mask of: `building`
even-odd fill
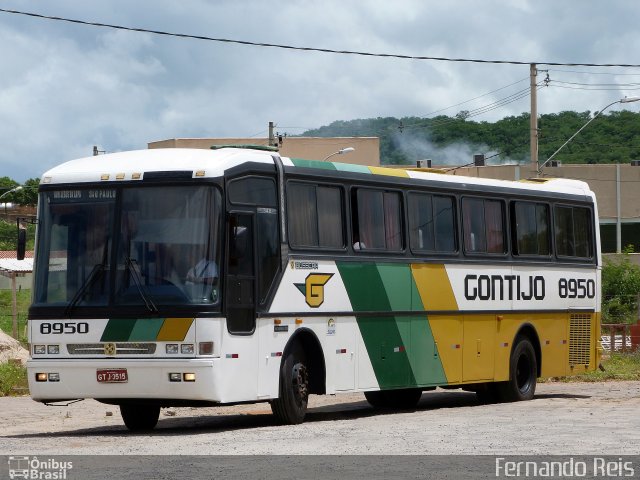
[[[331,161],[336,161],[361,165],[380,166],[379,137],[276,137],[280,154],[287,157],[315,160],[322,160],[344,148],[353,147],[354,151],[340,155],[333,156]],[[268,146],[270,141],[266,138],[178,138],[151,142],[147,144],[149,148],[202,148],[207,149],[215,145],[257,145]]]

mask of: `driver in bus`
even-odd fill
[[[209,260],[203,257],[191,268],[188,270],[186,278],[187,284],[203,284],[212,285],[216,283],[218,278],[218,269],[216,264],[213,260]]]

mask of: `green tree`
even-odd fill
[[[640,292],[640,267],[631,263],[629,256],[633,248],[626,248],[623,254],[612,259],[605,259],[602,271],[602,313],[603,323],[636,323],[638,312],[638,296]]]
[[[40,178],[32,178],[25,181],[22,189],[14,194],[16,203],[23,205],[33,206],[37,205],[38,193],[38,189],[40,182]]]

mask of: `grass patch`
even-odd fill
[[[9,362],[11,363],[6,363],[0,364],[0,397],[4,396],[21,395],[28,393],[27,371],[25,367],[20,364]]]
[[[18,340],[25,346],[27,342],[26,329],[28,309],[31,301],[31,291],[26,289],[17,292],[17,298],[18,326],[17,330],[18,336]],[[8,335],[12,335],[13,325],[11,291],[7,290],[0,290],[0,329]]]
[[[546,379],[543,381],[574,382],[597,382],[619,380],[640,380],[640,351],[633,353],[614,353],[602,358],[602,364],[605,371],[598,370],[577,375],[558,378]]]

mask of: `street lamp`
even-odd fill
[[[335,155],[341,155],[347,153],[353,152],[356,149],[353,147],[346,147],[342,149],[329,155],[322,160],[322,161],[326,161],[327,160],[331,157]]]
[[[617,100],[609,104],[603,108],[598,112],[589,120],[577,131],[564,143],[544,162],[539,166],[537,172],[538,176],[540,175],[544,166],[555,157],[557,153],[561,150],[586,127],[601,114],[608,108],[618,103],[630,103],[640,101],[640,97],[624,97],[623,99]]]
[[[23,186],[19,185],[7,191],[0,195],[0,199],[1,199],[7,195],[19,191],[23,189]],[[5,201],[4,206],[4,210],[5,216],[7,213],[7,204]]]
[[[7,195],[21,190],[23,189],[23,186],[19,185],[7,191],[0,195],[0,199],[1,199]]]

